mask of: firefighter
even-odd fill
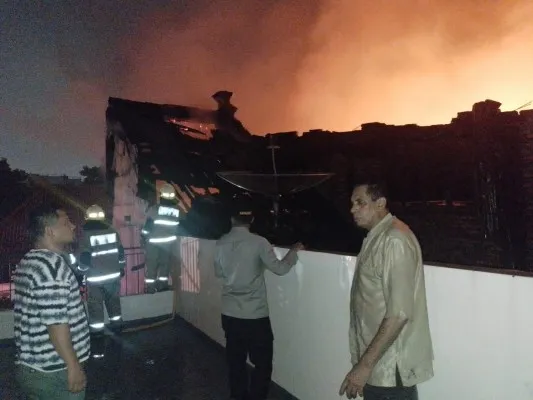
[[[173,186],[169,184],[164,184],[160,191],[160,199],[159,203],[149,208],[147,218],[142,230],[141,235],[145,248],[145,285],[147,293],[153,293],[170,289],[169,283],[169,279],[173,248],[176,246],[178,237],[179,211],[176,206],[176,194]]]
[[[86,211],[86,222],[83,227],[83,235],[81,244],[79,264],[81,270],[85,269],[88,297],[87,302],[90,328],[92,336],[99,336],[105,329],[104,311],[104,303],[107,310],[111,330],[117,333],[121,330],[122,320],[120,298],[120,287],[121,279],[124,275],[125,261],[124,249],[117,231],[106,222],[104,210],[99,205],[92,205]]]

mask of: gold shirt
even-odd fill
[[[351,289],[350,310],[350,349],[354,366],[358,362],[377,333],[384,318],[391,317],[401,317],[409,319],[397,338],[375,366],[368,382],[369,385],[388,387],[396,386],[396,366],[404,386],[412,386],[423,382],[433,377],[433,352],[429,324],[425,289],[424,270],[420,246],[415,236],[408,226],[389,214],[369,232],[364,241],[357,259],[356,269]]]

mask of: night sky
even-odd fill
[[[379,0],[330,0],[136,1],[120,2],[93,0],[89,1],[1,1],[0,12],[0,157],[6,157],[13,167],[39,173],[76,175],[83,164],[99,165],[103,162],[105,126],[104,114],[108,96],[114,96],[146,101],[214,107],[209,95],[220,89],[232,90],[240,119],[255,133],[319,128],[350,130],[365,122],[380,121],[388,123],[448,123],[457,112],[471,109],[472,103],[490,98],[502,102],[502,109],[514,109],[533,99],[533,1],[489,2],[479,0],[391,1]]]

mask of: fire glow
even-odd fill
[[[322,0],[315,2],[284,1],[259,12],[257,5],[225,4],[223,9],[212,7],[201,12],[184,26],[164,23],[170,19],[156,13],[146,20],[137,38],[142,38],[130,56],[133,66],[130,86],[124,94],[131,99],[214,108],[209,95],[220,89],[233,90],[235,104],[240,108],[236,116],[255,134],[293,130],[302,131],[310,129],[352,130],[367,122],[426,125],[447,123],[461,111],[468,111],[474,103],[488,99],[500,102],[504,111],[517,109],[533,99],[533,23],[533,3],[529,0],[500,1],[462,0],[436,0],[429,2],[406,0],[395,2],[380,0]]]

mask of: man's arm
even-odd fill
[[[156,207],[152,206],[148,208],[146,216],[146,220],[142,228],[141,233],[141,239],[146,240],[146,239],[151,233],[153,229],[154,225],[154,219],[156,215],[155,208]]]
[[[359,363],[363,364],[368,367],[373,368],[387,350],[394,342],[407,322],[407,319],[392,317],[394,318],[384,318],[377,333],[366,350]]]
[[[122,277],[126,276],[125,275],[126,260],[124,247],[123,246],[119,233],[115,231],[115,232],[117,236],[118,258],[119,265],[121,276]]]
[[[413,315],[415,278],[417,266],[415,254],[402,239],[393,238],[390,243],[386,248],[384,267],[382,278],[383,289],[386,305],[386,313],[377,333],[373,339],[359,362],[371,368],[373,368],[392,344],[393,344],[408,321]]]
[[[90,241],[90,235],[86,232],[84,232],[82,238],[80,245],[80,253],[78,267],[78,271],[83,273],[87,271],[91,267],[92,255],[92,247]]]
[[[214,259],[214,271],[215,277],[219,278],[223,278],[223,272],[222,267],[220,263],[220,248],[219,250],[216,246],[215,248]]]
[[[51,341],[60,357],[63,359],[68,368],[74,366],[79,366],[79,362],[76,354],[73,347],[70,333],[70,329],[68,324],[55,324],[53,325],[48,325],[47,328]]]
[[[282,260],[278,259],[271,244],[266,240],[261,242],[260,252],[260,256],[261,260],[267,269],[277,275],[283,275],[287,274],[298,261],[297,252],[303,248],[303,244],[298,243],[291,248],[288,253],[284,256]]]
[[[67,324],[57,324],[55,325],[48,325],[47,327],[50,339],[60,357],[64,360],[67,367],[68,383],[68,390],[74,393],[82,391],[86,385],[86,376],[74,350],[72,344],[69,325]]]
[[[154,223],[154,221],[152,217],[148,217],[141,231],[141,235],[146,237],[147,236],[150,234],[153,229]]]

